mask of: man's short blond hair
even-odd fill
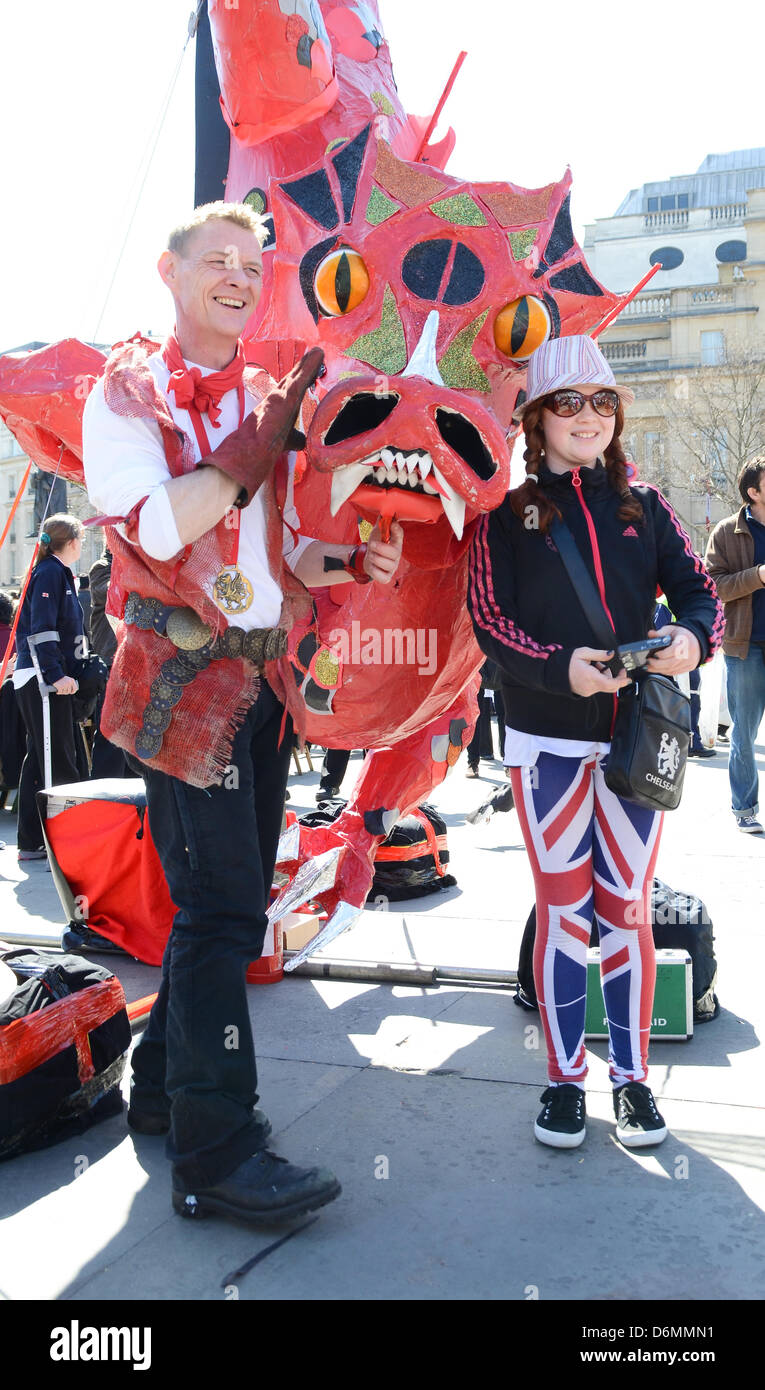
[[[254,233],[262,248],[269,235],[269,227],[262,215],[247,204],[221,201],[217,201],[197,207],[188,219],[174,227],[168,238],[167,249],[182,256],[185,252],[189,236],[194,230],[212,221],[227,221]]]

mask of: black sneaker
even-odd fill
[[[318,804],[330,800],[338,799],[340,795],[340,787],[331,785],[325,786],[321,785],[316,793],[315,799]]]
[[[666,1137],[668,1132],[665,1121],[658,1111],[651,1090],[643,1083],[629,1082],[613,1091],[614,1112],[617,1119],[616,1137],[627,1147],[642,1147],[660,1144]]]
[[[127,1113],[127,1124],[132,1130],[143,1135],[161,1136],[167,1134],[170,1128],[170,1119],[169,1112],[163,1111],[142,1110],[131,1104]],[[264,1147],[272,1132],[271,1122],[262,1110],[254,1109],[252,1117],[258,1129],[257,1137]]]
[[[325,1168],[302,1169],[264,1148],[245,1161],[229,1176],[213,1187],[188,1194],[173,1188],[172,1203],[175,1211],[186,1217],[199,1218],[211,1213],[218,1213],[262,1225],[272,1225],[287,1221],[328,1204],[341,1193],[341,1186],[335,1175]]]
[[[574,1148],[579,1146],[585,1138],[585,1095],[582,1089],[570,1082],[561,1085],[548,1087],[539,1098],[545,1103],[534,1125],[534,1133],[537,1140],[546,1145],[558,1148]]]

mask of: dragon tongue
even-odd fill
[[[336,516],[341,506],[352,494],[370,472],[370,462],[351,464],[338,468],[333,472],[331,486],[330,515]]]

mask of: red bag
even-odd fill
[[[150,832],[143,781],[137,779],[108,779],[61,786],[39,793],[40,811],[48,844],[52,871],[62,904],[75,929],[82,923],[138,959],[150,965],[160,965],[176,910]]]

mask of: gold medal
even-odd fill
[[[246,611],[251,606],[254,596],[253,589],[249,581],[235,565],[227,565],[219,572],[214,582],[213,595],[214,602],[225,614],[238,615]]]

